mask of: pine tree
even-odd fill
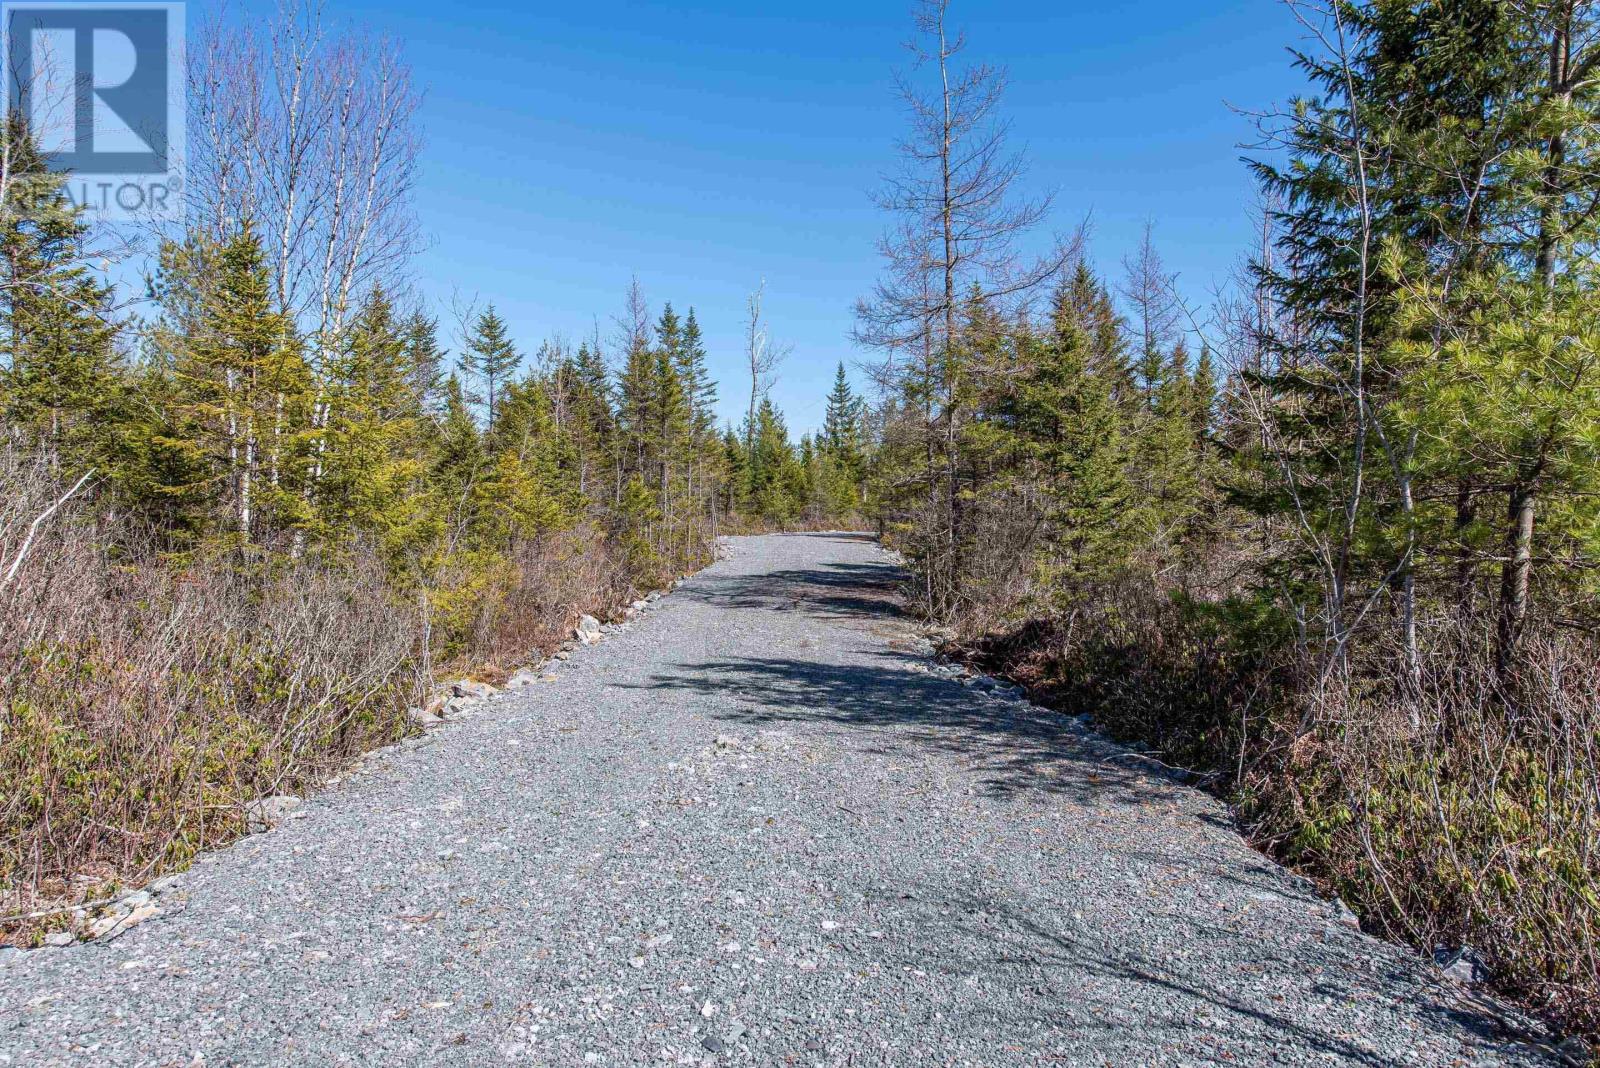
[[[520,364],[522,359],[509,335],[507,325],[498,315],[492,304],[475,320],[460,361],[460,368],[464,374],[484,385],[485,425],[492,429],[496,417],[499,395]]]
[[[1105,574],[1128,557],[1128,510],[1133,494],[1126,478],[1122,420],[1104,372],[1094,366],[1094,342],[1083,321],[1085,308],[1072,297],[1084,295],[1082,274],[1074,285],[1057,290],[1053,327],[1048,339],[1027,341],[1029,370],[1016,387],[1013,408],[1016,429],[1048,503],[1045,510],[1046,535],[1038,567],[1058,596],[1066,596],[1063,582]]]
[[[192,320],[174,363],[175,387],[192,439],[162,443],[190,455],[182,469],[203,471],[205,478],[227,486],[221,500],[227,524],[241,543],[248,544],[270,531],[301,527],[307,519],[295,489],[303,474],[303,453],[296,447],[297,429],[307,426],[311,375],[292,325],[276,311],[263,251],[252,227],[247,225],[217,249],[200,246],[198,256],[182,262],[200,270],[185,280],[196,287],[196,301],[186,309]]]
[[[356,531],[374,532],[392,552],[415,540],[426,527],[427,505],[424,494],[425,457],[420,448],[428,424],[423,390],[437,371],[420,370],[410,361],[418,355],[416,321],[399,322],[389,297],[379,288],[366,296],[326,375],[329,416],[321,441],[324,472],[316,499],[318,534],[330,542]]]
[[[434,412],[441,409],[446,353],[438,341],[437,321],[418,310],[406,318],[402,330],[406,350],[405,362],[410,369],[413,391],[427,411]]]
[[[117,327],[109,310],[110,288],[95,280],[83,262],[88,226],[65,192],[67,177],[50,171],[21,118],[15,112],[6,118],[3,128],[7,203],[0,219],[0,329],[6,340],[5,362],[0,367],[0,404],[9,423],[29,431],[45,452],[54,471],[73,480],[90,467],[113,479],[122,475],[127,456],[125,370],[113,344]]]

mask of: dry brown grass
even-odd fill
[[[1357,648],[1349,671],[1325,683],[1266,602],[1186,602],[1146,586],[1113,584],[1083,591],[1076,608],[974,644],[975,657],[1030,684],[1040,699],[1075,712],[1091,711],[1110,732],[1189,770],[1231,799],[1259,845],[1338,891],[1370,927],[1420,948],[1470,946],[1488,967],[1494,986],[1580,1034],[1600,1033],[1600,644],[1585,634],[1549,631],[1530,635],[1516,678],[1497,685],[1487,625],[1432,619],[1422,687],[1412,694],[1395,687],[1399,651],[1372,634]]]
[[[0,938],[31,941],[68,918],[64,908],[140,882],[245,833],[244,805],[264,795],[305,792],[364,752],[407,734],[406,708],[424,697],[435,675],[467,673],[497,681],[506,671],[560,645],[580,611],[603,615],[632,596],[632,584],[604,537],[587,525],[526,540],[503,554],[462,555],[422,589],[398,590],[374,553],[349,546],[332,561],[243,561],[235,551],[178,562],[162,558],[90,495],[81,495],[40,524],[12,583],[0,590]],[[0,576],[10,568],[32,523],[64,490],[43,466],[15,451],[0,453]]]

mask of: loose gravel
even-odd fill
[[[1248,849],[1215,800],[1163,777],[1068,719],[939,669],[895,605],[896,567],[869,538],[839,534],[731,539],[727,558],[531,684],[483,703],[473,717],[382,753],[272,829],[209,856],[157,898],[163,912],[112,940],[11,955],[0,963],[0,1065],[1265,1065],[1557,1065],[1416,957],[1355,932],[1301,881]]]

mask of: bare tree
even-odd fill
[[[325,23],[321,0],[284,0],[275,17],[265,24],[239,24],[219,13],[203,25],[189,54],[190,150],[186,185],[190,225],[213,240],[222,240],[248,221],[262,234],[279,310],[303,332],[316,381],[311,411],[311,462],[304,494],[312,501],[321,478],[330,412],[329,365],[359,294],[376,285],[394,286],[407,260],[420,246],[410,202],[421,143],[414,123],[420,100],[397,44],[356,31],[331,31]],[[268,470],[278,471],[285,422],[281,397],[270,433]]]
[[[1139,354],[1137,368],[1146,408],[1154,408],[1156,391],[1168,354],[1177,340],[1181,312],[1176,290],[1176,275],[1168,272],[1154,244],[1154,228],[1152,223],[1146,223],[1137,253],[1124,258],[1125,281],[1121,287],[1121,294],[1131,307]]]
[[[790,353],[790,347],[773,342],[763,316],[763,305],[765,285],[764,279],[750,295],[747,302],[746,359],[751,381],[746,429],[746,452],[753,451],[757,409],[760,398],[768,393],[776,381],[776,369]]]
[[[897,86],[910,118],[910,133],[899,143],[900,171],[888,179],[878,202],[898,220],[878,245],[887,270],[871,296],[858,302],[855,337],[860,343],[888,351],[889,371],[899,367],[917,379],[912,390],[925,415],[930,469],[938,466],[943,501],[929,506],[944,509],[943,532],[946,580],[959,573],[963,527],[959,447],[967,406],[968,370],[958,322],[962,301],[995,309],[1022,301],[1058,274],[1067,257],[1064,251],[1030,260],[1020,254],[1017,243],[1044,220],[1051,200],[1017,198],[1017,187],[1025,172],[1023,158],[1007,148],[1009,125],[997,115],[1006,80],[1003,72],[986,64],[955,65],[966,38],[948,29],[948,0],[923,0],[915,13],[912,73],[897,75]],[[912,75],[926,71],[925,85]]]

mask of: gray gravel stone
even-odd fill
[[[709,1037],[724,1043],[716,1062],[769,1065],[1556,1065],[1554,1051],[1519,1044],[1427,961],[1331,921],[1329,904],[1243,844],[1217,801],[1158,775],[1058,716],[984,696],[917,669],[913,625],[897,609],[895,563],[865,536],[792,535],[727,540],[724,558],[613,638],[555,667],[556,679],[482,703],[469,721],[383,752],[317,799],[317,814],[200,859],[185,877],[186,908],[155,916],[112,941],[26,955],[0,970],[0,1066],[291,1065],[638,1065],[706,1063]]]

